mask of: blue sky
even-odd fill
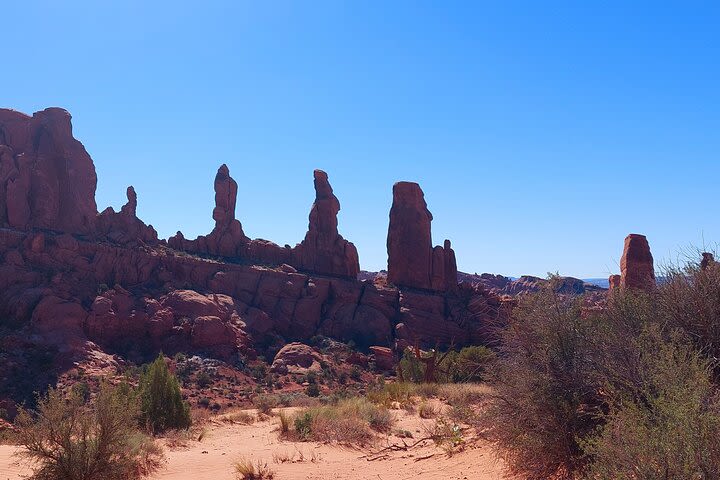
[[[262,1],[26,1],[3,4],[4,61],[0,81],[0,105],[27,112],[60,105],[73,113],[74,131],[95,160],[98,177],[97,207],[123,205],[126,185],[135,185],[139,199],[138,215],[166,237],[181,229],[190,238],[212,229],[213,179],[218,166],[226,162],[239,185],[237,215],[248,235],[294,245],[303,238],[313,197],[312,169],[326,169],[341,204],[340,232],[357,245],[363,269],[386,267],[385,245],[392,184],[400,179],[420,182],[433,215],[434,243],[451,238],[461,271],[543,275],[550,271],[582,277],[603,277],[617,271],[624,236],[631,232],[647,234],[657,260],[669,259],[685,246],[720,241],[720,28],[720,5],[716,2],[656,2]]]

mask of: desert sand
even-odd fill
[[[420,480],[429,479],[486,480],[509,479],[504,473],[504,465],[494,454],[490,446],[481,442],[471,442],[462,450],[451,456],[428,440],[406,451],[381,450],[391,445],[412,444],[427,435],[424,425],[431,425],[435,420],[425,420],[397,409],[397,423],[393,431],[400,429],[410,431],[414,438],[402,439],[394,435],[382,436],[375,445],[361,448],[312,442],[295,442],[279,439],[276,416],[248,425],[229,423],[221,417],[211,419],[204,429],[201,441],[172,438],[159,440],[166,450],[167,465],[152,478],[159,480],[234,480],[233,464],[243,457],[266,464],[275,473],[275,480]],[[0,480],[19,480],[30,471],[14,457],[16,447],[0,445]]]

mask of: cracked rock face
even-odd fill
[[[0,109],[0,224],[4,223],[14,228],[25,229],[36,227],[81,234],[93,233],[96,213],[95,193],[97,180],[94,165],[83,145],[72,136],[71,117],[67,111],[57,108],[49,108],[29,116],[12,110]]]

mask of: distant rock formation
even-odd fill
[[[395,285],[428,290],[443,291],[451,291],[457,287],[457,269],[455,255],[449,240],[445,240],[444,246],[432,247],[431,228],[432,215],[427,208],[423,192],[417,183],[407,182],[398,182],[393,187],[393,203],[391,208],[387,241],[388,261],[388,281]]]
[[[712,253],[705,252],[701,254],[703,255],[702,256],[701,265],[700,263],[701,270],[705,270],[711,265],[715,263],[715,261],[714,257]]]
[[[93,233],[97,211],[95,193],[97,180],[94,165],[83,145],[72,137],[71,116],[67,111],[57,108],[49,108],[29,116],[13,110],[0,109],[0,225],[5,224],[17,229],[42,228],[81,234]]]
[[[656,287],[656,283],[653,259],[647,239],[644,235],[636,234],[629,234],[625,239],[623,253],[620,264],[621,272],[621,276],[613,275],[609,278],[610,290],[618,288],[625,288],[646,291],[650,291]]]
[[[230,175],[228,167],[224,164],[219,168],[214,182],[215,194],[215,207],[213,211],[213,218],[216,224],[211,233],[193,240],[186,240],[181,231],[168,240],[169,247],[193,253],[206,254],[239,259],[246,262],[273,265],[287,264],[301,270],[321,274],[355,279],[359,272],[359,263],[357,251],[354,245],[342,237],[338,232],[337,215],[340,209],[340,204],[331,187],[326,173],[320,170],[315,170],[314,175],[316,198],[310,211],[308,231],[304,240],[293,249],[288,246],[282,247],[268,240],[248,238],[244,233],[241,223],[235,218],[235,211],[238,185]]]

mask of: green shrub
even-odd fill
[[[204,371],[201,371],[196,377],[195,382],[198,387],[202,389],[206,388],[212,384],[212,379],[208,373]]]
[[[253,403],[256,408],[258,412],[264,415],[271,415],[273,408],[277,407],[279,401],[277,396],[271,395],[258,395],[253,399]]]
[[[319,386],[315,383],[312,383],[306,387],[306,394],[310,397],[318,397],[320,394],[320,390]]]
[[[339,401],[336,405],[327,405],[308,409],[299,413],[294,422],[295,430],[300,438],[340,442],[361,445],[369,443],[374,437],[374,432],[388,432],[394,422],[393,416],[386,408],[377,406],[362,397],[356,397]]]
[[[470,346],[461,349],[459,353],[451,358],[450,367],[453,374],[450,381],[457,382],[480,382],[484,380],[487,368],[489,364],[495,356],[494,352],[486,347],[482,346]]]
[[[295,430],[299,436],[303,439],[308,439],[312,432],[312,427],[313,417],[311,411],[305,411],[297,416],[294,421]]]
[[[609,480],[621,478],[640,478],[646,480],[719,478],[720,472],[720,406],[711,379],[711,363],[697,352],[677,339],[663,340],[657,328],[650,328],[640,334],[647,348],[643,348],[639,359],[640,367],[637,371],[636,383],[632,389],[610,389],[610,410],[606,418],[607,422],[599,436],[590,438],[584,447],[593,460],[587,478]]]
[[[169,370],[162,354],[160,354],[141,376],[139,384],[139,391],[141,402],[141,420],[152,432],[160,432],[170,429],[188,429],[191,424],[190,409],[188,404],[183,401],[178,381],[176,377]]]
[[[403,381],[417,383],[423,382],[425,375],[424,367],[418,358],[417,358],[412,350],[408,348],[404,352],[402,357],[399,362],[397,367],[398,371],[398,375]]]
[[[159,468],[163,460],[162,450],[137,430],[139,407],[136,397],[128,394],[128,389],[103,385],[92,407],[85,403],[79,392],[73,391],[67,399],[59,391],[51,389],[46,395],[38,398],[36,413],[21,409],[16,421],[18,442],[25,448],[20,454],[32,461],[36,466],[30,480],[81,480],[96,479],[119,480],[138,479],[149,475]]]
[[[595,374],[594,358],[591,352],[591,340],[595,334],[597,322],[583,317],[581,301],[561,298],[549,287],[544,291],[521,298],[506,329],[501,332],[501,354],[493,372],[494,398],[485,418],[489,423],[487,433],[499,445],[501,454],[517,472],[530,478],[569,478],[586,464],[587,460],[580,443],[594,433],[600,424],[601,402]]]

